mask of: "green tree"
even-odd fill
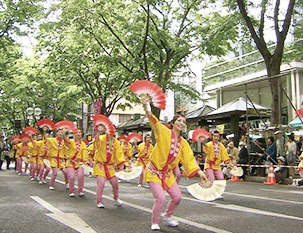
[[[223,55],[231,48],[230,44],[234,39],[237,26],[229,15],[225,16],[218,14],[211,16],[204,16],[202,11],[207,7],[202,0],[162,1],[141,0],[137,1],[107,0],[94,1],[84,0],[66,0],[53,7],[61,10],[57,22],[51,22],[41,27],[42,33],[39,37],[42,43],[41,47],[48,48],[52,54],[49,58],[56,64],[60,63],[62,68],[68,66],[69,71],[78,74],[77,80],[81,80],[87,92],[92,99],[97,97],[103,99],[105,95],[110,99],[131,98],[125,90],[129,84],[138,79],[146,79],[158,83],[164,91],[169,90],[177,91],[195,99],[199,98],[198,94],[191,86],[175,83],[174,78],[187,70],[190,59],[204,54],[217,55]],[[109,96],[106,90],[117,91],[116,98]],[[111,114],[106,102],[102,113]],[[158,109],[152,109],[156,115],[160,113]],[[212,21],[219,23],[215,25]]]

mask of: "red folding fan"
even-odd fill
[[[48,119],[42,119],[38,121],[37,124],[38,127],[41,128],[45,127],[45,126],[49,128],[49,130],[54,130],[54,125],[56,124],[52,121]]]
[[[129,142],[131,142],[138,141],[136,142],[143,141],[143,138],[140,134],[136,133],[132,133],[127,136],[127,141]]]
[[[122,140],[127,141],[127,137],[123,135],[123,136],[118,137],[117,139],[118,141]]]
[[[112,136],[114,136],[115,130],[114,126],[110,120],[105,116],[101,114],[97,114],[92,117],[93,118],[93,122],[97,125],[98,125],[102,124],[105,128],[106,130],[106,134],[108,134]]]
[[[77,130],[77,128],[73,122],[69,121],[61,121],[57,122],[54,126],[54,127],[56,130],[66,128],[70,131],[72,132],[76,132]]]
[[[200,129],[195,129],[192,136],[192,141],[195,142],[200,138],[198,137],[202,137],[202,136],[206,138],[210,138],[211,136],[211,132],[210,134],[207,130],[203,129],[198,128]]]
[[[28,134],[24,133],[25,134],[22,134],[19,138],[22,140],[30,140],[30,138]]]
[[[89,143],[90,142],[86,139],[82,139],[82,140],[87,146]]]
[[[15,136],[11,138],[11,142],[15,142],[16,140],[16,142],[20,141],[20,137],[19,136]]]
[[[38,132],[39,131],[35,128],[30,126],[27,126],[27,127],[23,129],[23,133],[27,134],[31,133],[32,134],[37,134]]]
[[[166,106],[166,104],[165,95],[163,91],[157,84],[147,80],[140,80],[135,82],[130,85],[130,90],[135,94],[139,96],[143,94],[146,94],[150,96],[151,98],[152,103],[154,106],[163,110],[165,110]]]
[[[296,111],[296,115],[300,118],[303,118],[303,108],[300,109]]]

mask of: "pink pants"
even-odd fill
[[[78,178],[78,193],[79,193],[83,192],[84,182],[84,169],[83,167],[79,167],[76,169],[75,169],[72,167],[68,167],[67,166],[66,171],[68,177],[68,181],[69,185],[70,193],[75,193],[75,186],[74,188],[75,180],[75,172],[77,172]]]
[[[57,177],[58,168],[54,167],[52,167],[52,174],[50,182],[50,187],[54,187],[56,177]],[[68,181],[67,175],[64,169],[60,169],[63,173],[65,178],[65,182],[67,185]]]
[[[181,172],[179,166],[177,165],[173,170],[173,172],[175,176],[176,182],[179,183],[181,176]]]
[[[215,180],[215,176],[218,180],[224,180],[224,176],[221,170],[216,170],[209,168],[206,169],[206,174],[209,181],[212,182]]]
[[[102,176],[97,176],[97,204],[103,203],[102,202],[102,197],[106,178]],[[114,199],[115,200],[119,199],[118,198],[119,191],[118,186],[118,178],[115,176],[114,176],[110,179],[109,180],[111,184],[113,189]]]
[[[302,180],[303,180],[303,169],[300,169],[299,172],[299,174]]]
[[[155,199],[155,202],[153,208],[152,219],[152,223],[154,224],[158,224],[160,220],[161,214],[161,212],[165,203],[165,193],[163,188],[162,185],[156,182],[150,182],[148,183],[150,187],[150,188]],[[167,190],[167,191],[171,198],[171,200],[169,201],[165,215],[168,217],[172,217],[171,216],[181,200],[181,193],[179,188],[176,182]]]
[[[16,163],[17,161],[17,166],[16,170],[19,171],[17,172],[22,174],[22,159],[17,159]]]
[[[33,162],[31,162],[30,165],[30,176],[33,178],[35,178],[36,174],[37,164]]]
[[[44,173],[44,165],[38,165],[38,169],[39,179],[40,181],[45,180],[50,171],[50,168],[47,166],[45,166],[45,170],[46,169]]]
[[[143,178],[145,169],[146,168],[142,167],[142,171],[139,178],[139,184],[141,184],[142,186]]]

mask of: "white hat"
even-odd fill
[[[280,133],[282,133],[282,131],[278,130],[280,131],[277,131],[273,134],[276,135]]]
[[[239,146],[244,145],[242,146],[246,146],[246,143],[244,141],[240,141]]]
[[[276,159],[283,161],[281,162],[285,162],[285,158],[283,156],[280,156]]]

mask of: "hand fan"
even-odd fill
[[[166,104],[165,95],[163,91],[157,84],[147,80],[138,80],[130,85],[130,90],[135,94],[139,96],[143,94],[143,95],[147,95],[151,97],[151,101],[154,106],[163,110],[165,110],[166,106]]]
[[[196,142],[199,138],[200,137],[210,138],[211,136],[211,132],[210,134],[207,130],[199,128],[200,129],[195,129],[193,133],[192,138],[193,142]]]
[[[122,171],[116,172],[115,176],[116,176],[121,179],[124,180],[131,180],[136,178],[139,177],[142,171],[142,168],[140,167],[134,167],[130,169],[126,169]]]
[[[127,136],[127,141],[129,142],[131,142],[138,141],[136,142],[143,141],[143,138],[140,134],[136,133],[132,133]]]
[[[45,166],[50,167],[51,167],[51,164],[49,160],[47,159],[43,159],[43,162]]]
[[[230,171],[230,174],[234,176],[239,176],[239,177],[243,175],[243,169],[240,167],[232,167]]]
[[[47,127],[50,129],[48,130],[53,130],[55,129],[54,125],[55,127],[55,123],[52,121],[48,119],[42,119],[37,122],[37,126],[40,128]]]
[[[33,134],[37,134],[38,132],[39,131],[35,128],[30,126],[27,126],[27,127],[23,129],[23,133],[27,134],[31,134],[29,133]]]
[[[196,198],[203,201],[212,201],[220,197],[224,192],[226,185],[226,180],[215,180],[212,185],[211,187],[207,187],[201,184],[202,183],[197,183],[187,186],[187,189],[190,194]]]
[[[15,136],[11,138],[11,142],[16,142],[20,141],[20,137],[19,136]]]
[[[105,128],[106,132],[106,134],[108,134],[112,136],[114,136],[115,130],[114,126],[110,120],[105,116],[101,114],[97,114],[92,117],[93,118],[93,122],[97,125],[98,125],[102,124]]]

